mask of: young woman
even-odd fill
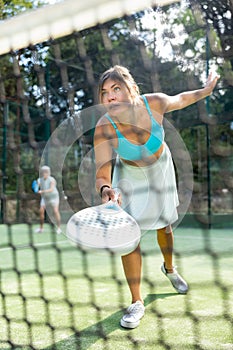
[[[56,232],[59,234],[62,232],[60,227],[60,223],[59,202],[59,194],[56,185],[56,180],[51,176],[51,172],[49,167],[47,166],[42,166],[40,170],[40,176],[37,181],[38,183],[39,189],[38,193],[41,195],[40,210],[40,228],[37,229],[36,232],[41,233],[43,232],[44,216],[45,210],[48,210],[50,215],[53,215],[55,218],[57,226]]]
[[[120,203],[125,210],[136,219],[142,230],[156,230],[158,242],[164,261],[161,267],[162,272],[166,275],[178,293],[186,294],[188,290],[188,285],[175,269],[173,263],[173,238],[172,225],[178,218],[177,211],[178,199],[174,169],[171,154],[164,140],[163,115],[168,112],[184,108],[211,94],[219,77],[210,75],[204,88],[194,91],[184,92],[174,96],[169,96],[163,93],[152,93],[141,96],[137,85],[127,68],[120,66],[115,66],[102,74],[99,83],[99,101],[106,107],[107,113],[101,117],[96,126],[94,140],[94,144],[96,163],[96,189],[100,194],[104,203],[114,198],[114,188],[118,188],[121,192]],[[140,287],[142,262],[139,245],[134,252],[122,257],[123,267],[132,297],[132,303],[121,320],[121,326],[128,328],[134,328],[138,326],[145,311]],[[115,166],[112,170],[113,150],[117,155]]]

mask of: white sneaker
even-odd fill
[[[170,281],[173,286],[177,292],[181,294],[185,294],[187,293],[189,288],[187,284],[183,278],[179,275],[175,268],[173,268],[174,272],[172,273],[168,273],[164,265],[166,265],[163,263],[161,267],[161,271],[165,274]]]
[[[38,228],[34,231],[37,233],[42,233],[43,231],[43,229],[39,228]]]
[[[145,308],[142,302],[140,301],[136,301],[136,302],[132,304],[127,308],[126,312],[127,312],[122,318],[120,322],[121,326],[125,328],[131,328],[131,329],[135,328],[139,325],[140,321],[140,319],[144,316],[145,310]]]
[[[59,228],[57,228],[56,232],[57,234],[61,234],[62,232],[63,231]]]

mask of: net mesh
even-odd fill
[[[220,3],[211,1],[164,2],[164,6],[160,2],[120,1],[100,1],[84,3],[68,0],[55,5],[30,12],[0,24],[0,101],[1,159],[0,182],[1,205],[0,310],[0,349],[144,349],[232,349],[233,333],[233,304],[231,266],[232,256],[233,199],[232,194],[232,129],[232,3],[226,0]],[[119,321],[130,299],[119,257],[111,253],[101,254],[86,252],[71,245],[64,235],[58,235],[49,214],[45,219],[44,234],[34,233],[39,223],[39,196],[31,191],[31,181],[37,178],[41,164],[49,164],[58,184],[63,233],[70,214],[100,202],[94,189],[95,167],[93,149],[93,131],[101,112],[98,105],[97,86],[99,75],[115,63],[129,67],[142,92],[161,91],[171,95],[187,90],[200,88],[209,70],[217,69],[221,75],[221,80],[211,97],[183,110],[173,112],[165,117],[167,143],[179,145],[181,135],[184,147],[178,151],[171,149],[177,171],[179,194],[188,204],[176,230],[175,261],[180,273],[186,277],[190,285],[190,291],[186,296],[177,295],[159,270],[161,263],[161,253],[156,245],[154,232],[147,232],[141,243],[143,262],[143,277],[142,284],[146,314],[139,327],[132,332],[124,331],[119,327]],[[191,160],[193,183],[180,170],[187,153]]]

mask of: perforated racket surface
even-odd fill
[[[111,201],[106,204],[94,207],[84,209],[72,216],[68,222],[67,227],[67,237],[76,244],[84,249],[104,249],[121,254],[127,254],[135,249],[140,241],[141,231],[136,221],[132,217],[119,207],[119,205]]]

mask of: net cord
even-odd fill
[[[70,34],[76,31],[80,31],[125,15],[131,14],[149,7],[156,6],[161,7],[176,2],[180,2],[180,0],[128,0],[88,0],[88,2],[73,0],[68,0],[52,5],[48,5],[38,9],[31,10],[4,21],[0,22],[0,55],[26,47],[44,42],[50,39],[56,39]]]

